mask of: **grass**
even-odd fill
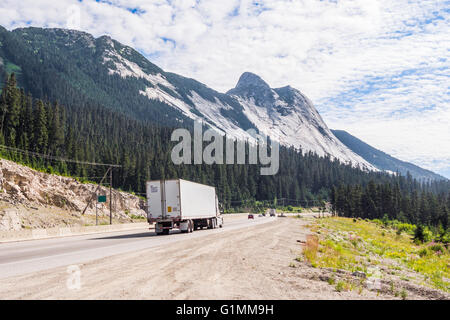
[[[143,220],[147,218],[145,216],[141,216],[132,214],[130,217],[131,219],[136,220]]]
[[[303,252],[304,259],[309,261],[313,267],[341,269],[353,272],[358,271],[365,272],[369,277],[379,265],[387,266],[390,274],[400,274],[400,278],[411,280],[402,274],[403,269],[417,272],[423,276],[424,284],[450,293],[450,267],[450,257],[449,250],[443,245],[434,243],[424,244],[417,244],[413,242],[410,233],[402,232],[398,233],[396,229],[382,226],[378,223],[359,219],[339,218],[333,217],[321,219],[310,228],[319,235],[310,235],[307,239]]]
[[[318,267],[317,263],[318,259],[317,260],[318,252],[319,240],[318,236],[314,235],[308,235],[307,238],[304,249],[303,250],[303,254],[307,260],[311,263],[313,267]]]
[[[347,291],[351,291],[353,289],[350,283],[342,280],[341,280],[339,281],[338,281],[335,287],[337,292]]]

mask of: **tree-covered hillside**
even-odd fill
[[[409,172],[414,177],[420,180],[444,180],[446,178],[428,170],[419,167],[411,163],[397,159],[371,146],[343,130],[332,130],[333,134],[345,145],[354,152],[376,167],[381,170],[388,170],[394,172],[398,172],[405,176]]]
[[[189,97],[192,89],[207,101],[216,102],[216,98],[233,108],[222,111],[243,129],[253,128],[253,124],[242,114],[242,108],[235,100],[224,94],[219,93],[194,80],[164,71],[149,61],[135,50],[116,41],[107,36],[96,38],[87,33],[75,30],[32,28],[20,28],[10,31],[0,26],[0,63],[0,74],[4,77],[6,73],[19,72],[17,77],[18,83],[36,98],[58,101],[65,105],[96,105],[122,113],[134,119],[150,122],[156,125],[173,126],[191,126],[192,120],[168,102],[157,98],[151,100],[143,93],[148,88],[160,88],[171,99],[175,98],[191,108],[191,112],[200,115]],[[152,78],[158,80],[163,78],[168,80],[161,83],[151,82]],[[171,86],[176,87],[176,94]]]

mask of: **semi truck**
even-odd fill
[[[159,180],[149,181],[146,183],[147,205],[147,221],[151,224],[155,223],[155,231],[157,235],[168,234],[171,229],[178,228],[183,233],[188,233],[198,229],[206,228],[211,229],[223,226],[223,219],[220,213],[217,195],[214,187],[185,180],[179,179],[171,180]]]

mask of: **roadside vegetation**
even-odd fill
[[[394,278],[450,292],[450,257],[447,239],[443,239],[440,234],[433,234],[428,228],[395,221],[367,220],[337,217],[318,219],[311,227],[314,234],[308,236],[303,251],[303,256],[297,259],[308,261],[313,267],[322,268],[330,268],[336,270],[346,270],[363,279],[372,277],[385,278]],[[329,278],[328,282],[336,287],[338,291],[355,289],[351,284]],[[406,299],[406,293],[392,288],[392,293]]]
[[[234,207],[224,210],[224,213],[240,213],[244,212],[260,214],[260,213],[264,213],[269,209],[276,209],[277,212],[296,213],[302,213],[308,210],[312,210],[314,212],[320,212],[320,210],[316,208],[306,208],[298,206],[290,206],[292,205],[284,206],[268,206],[261,202],[256,201],[255,205],[244,205],[246,204],[240,206]]]
[[[223,213],[243,213],[241,212],[255,213],[257,214],[266,212],[269,209],[276,209],[277,212],[292,213],[301,213],[310,212],[319,213],[326,212],[326,202],[322,200],[315,201],[309,200],[312,204],[314,203],[315,205],[304,206],[288,204],[283,204],[283,199],[279,200],[276,199],[268,201],[266,200],[261,201],[253,200],[242,200],[239,204],[225,209]]]

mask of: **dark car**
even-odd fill
[[[274,213],[270,213],[271,218],[272,217],[275,217],[277,215]]]
[[[249,214],[248,217],[248,219],[254,219],[254,215],[253,214]]]

